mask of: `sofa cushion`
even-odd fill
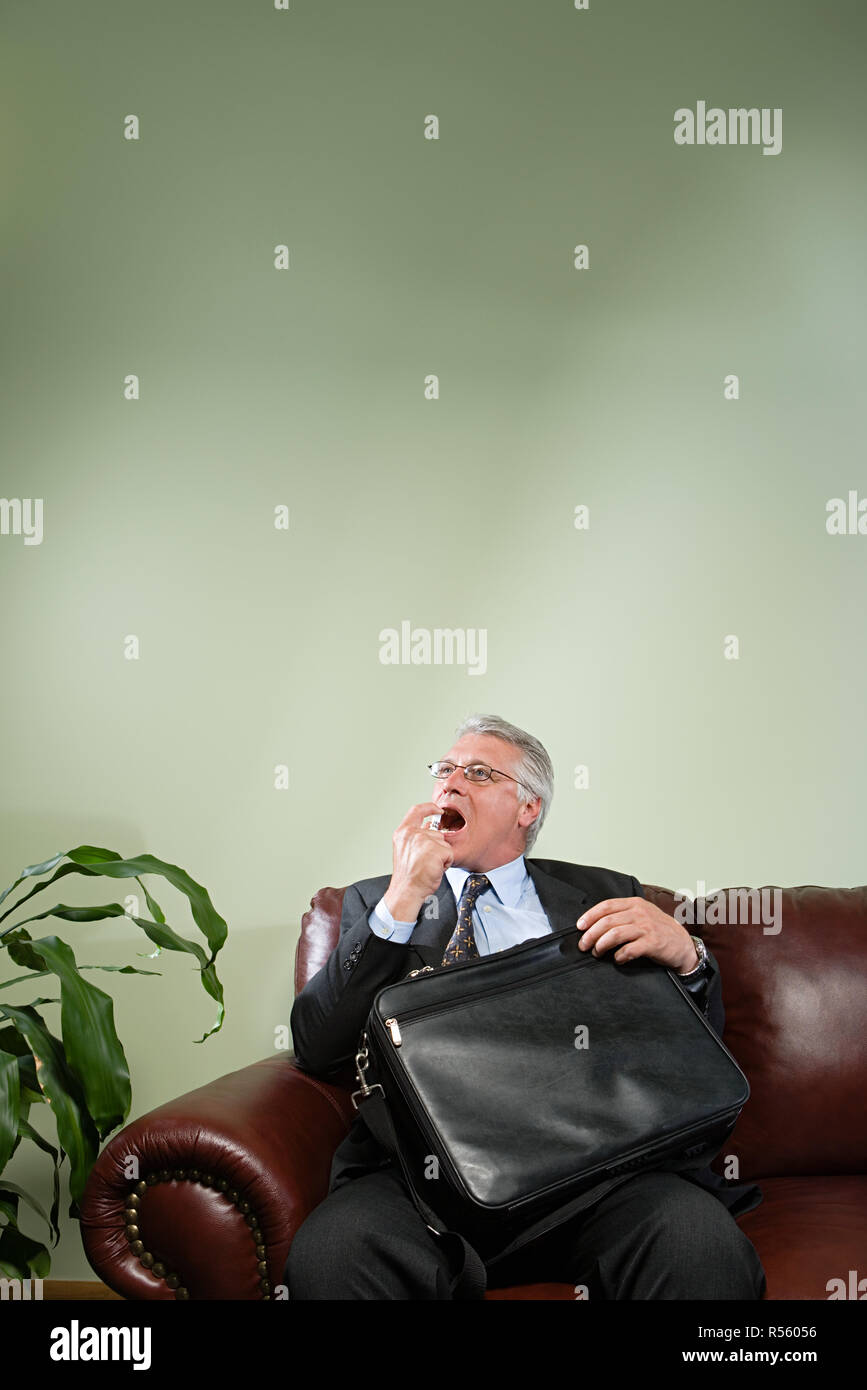
[[[839,1294],[841,1285],[830,1281],[842,1281],[848,1299],[859,1282],[864,1281],[858,1297],[867,1300],[867,1176],[769,1177],[756,1177],[764,1195],[763,1204],[738,1219],[738,1224],[759,1252],[767,1278],[767,1300],[828,1300],[834,1292]]]

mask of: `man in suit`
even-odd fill
[[[376,992],[416,969],[486,955],[573,925],[582,933],[580,947],[622,962],[645,957],[671,969],[720,1036],[724,1021],[718,965],[700,940],[646,899],[634,876],[557,861],[524,859],[543,824],[553,793],[553,769],[544,747],[533,736],[495,716],[475,716],[463,722],[451,750],[430,768],[437,782],[434,800],[411,807],[393,835],[393,874],[355,882],[344,894],[339,943],[322,969],[297,997],[290,1017],[297,1059],[302,1068],[323,1076],[338,1074],[352,1058]],[[587,1289],[590,1299],[760,1299],[766,1281],[756,1251],[732,1218],[762,1200],[758,1187],[729,1185],[707,1168],[617,1176],[591,1190],[577,1215],[488,1271],[489,1284],[562,1281]],[[329,1194],[295,1234],[284,1277],[292,1299],[446,1299],[463,1296],[461,1253],[426,1227],[394,1163],[365,1126],[362,1112],[334,1157]]]

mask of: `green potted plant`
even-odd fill
[[[0,913],[0,946],[24,973],[0,983],[0,1276],[19,1279],[44,1278],[50,1270],[50,1250],[19,1230],[19,1201],[25,1201],[46,1223],[57,1246],[62,1161],[69,1159],[70,1217],[78,1218],[80,1201],[101,1142],[127,1119],[131,1103],[130,1075],[125,1055],[115,1029],[112,998],[82,975],[83,971],[102,970],[154,975],[161,972],[125,966],[79,965],[70,946],[53,934],[34,938],[26,926],[52,916],[68,922],[89,922],[119,916],[136,923],[155,945],[154,957],[164,949],[189,953],[197,960],[203,989],[218,1003],[216,1022],[197,1042],[220,1030],[224,1016],[223,993],[214,962],[229,932],[225,920],[217,913],[206,890],[181,869],[146,853],[126,859],[113,851],[92,846],[81,846],[21,871],[15,882],[0,895],[0,905],[28,879],[49,875]],[[118,903],[79,908],[61,903],[4,927],[3,922],[37,894],[70,874],[138,881],[151,919],[131,915]],[[53,1202],[49,1213],[25,1190],[3,1177],[4,1169],[23,1139],[33,1142],[52,1159],[54,1167]],[[192,917],[208,948],[175,932],[141,879],[141,874],[158,874],[187,897]],[[4,1003],[4,992],[14,984],[51,975],[60,981],[60,999],[39,996],[24,1006]],[[31,1106],[49,1103],[56,1123],[58,1149],[46,1140],[28,1123]],[[43,1004],[61,1004],[61,1037],[53,1036],[38,1010]]]

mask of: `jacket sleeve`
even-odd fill
[[[404,977],[412,967],[413,952],[409,943],[401,944],[381,939],[370,930],[368,919],[373,904],[367,905],[357,887],[352,884],[344,894],[339,941],[325,964],[295,999],[290,1018],[296,1060],[302,1069],[324,1076],[337,1071],[353,1058],[374,999],[379,989]]]

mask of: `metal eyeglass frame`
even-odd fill
[[[453,763],[448,760],[439,760],[428,765],[428,769],[436,780],[447,780],[451,773],[446,774],[446,776],[441,776],[433,769],[443,766],[450,766],[453,771],[459,769],[463,770],[465,779],[477,784],[483,783],[491,780],[491,775],[495,773],[517,783],[518,779],[512,776],[481,762],[465,765]],[[487,768],[487,776],[478,778],[469,778],[468,773],[470,768]]]

